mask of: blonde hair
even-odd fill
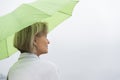
[[[15,32],[14,41],[14,47],[18,49],[21,53],[26,52],[33,52],[31,50],[33,49],[34,45],[33,43],[35,36],[39,37],[44,34],[47,34],[47,23],[43,22],[38,22],[36,23],[35,23],[27,27],[16,33]]]

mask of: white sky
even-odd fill
[[[119,6],[120,1],[118,0],[81,0],[74,9],[73,16],[61,24],[51,32],[48,34],[48,38],[50,41],[49,49],[49,53],[47,55],[41,56],[41,59],[47,59],[52,61],[57,64],[61,72],[61,76],[62,80],[120,80],[120,30],[120,4]],[[4,60],[0,61],[0,72],[4,74],[6,74],[10,66],[15,62],[17,58],[17,53],[9,58]]]

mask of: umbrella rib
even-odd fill
[[[39,11],[41,11],[50,16],[50,14],[48,14],[42,10],[40,10],[40,9],[29,4],[25,4],[25,3],[22,5],[26,5],[31,7]]]
[[[70,15],[71,16],[73,14],[66,13],[61,11],[57,11],[66,15]]]

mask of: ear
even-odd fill
[[[36,43],[37,41],[36,35],[33,40],[33,45],[37,46],[36,45],[38,44]]]

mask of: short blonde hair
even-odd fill
[[[26,52],[33,52],[31,51],[34,45],[33,43],[35,36],[38,36],[39,37],[44,34],[47,34],[47,30],[48,26],[47,28],[47,23],[43,22],[39,22],[35,23],[27,27],[16,33],[15,32],[14,41],[14,47],[18,49],[21,53]]]

